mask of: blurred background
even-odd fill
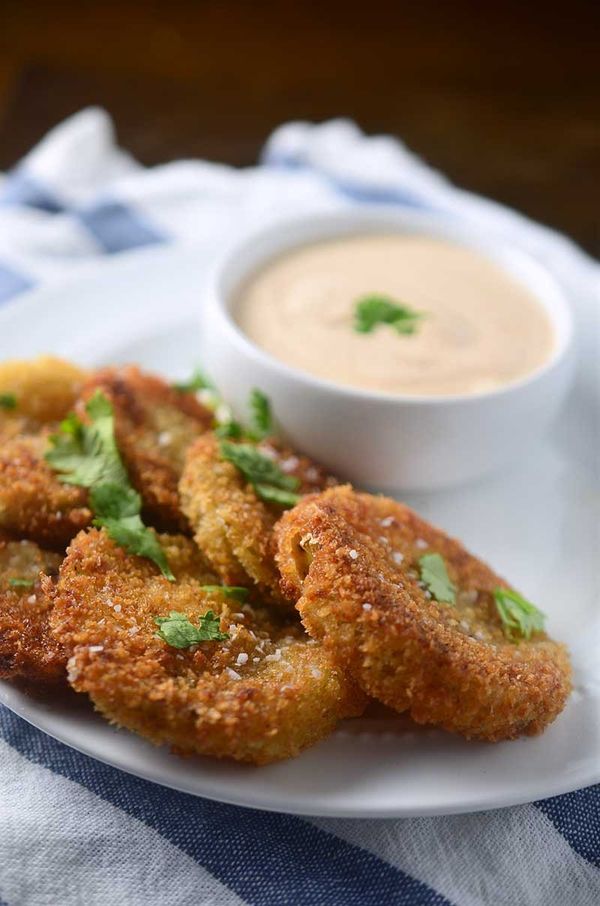
[[[492,197],[564,231],[597,256],[600,252],[598,221],[600,172],[600,4],[598,0],[545,3],[510,0],[500,3],[470,0],[397,2],[266,2],[243,0],[124,0],[113,2],[0,0],[0,169],[10,168],[53,124],[90,103],[102,105],[115,117],[120,142],[146,165],[183,157],[203,157],[238,165],[254,163],[269,133],[282,121],[350,116],[367,132],[391,132],[401,137],[409,147],[460,185]]]

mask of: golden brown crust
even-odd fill
[[[570,667],[566,649],[541,633],[517,644],[505,637],[493,600],[493,589],[508,584],[451,538],[418,517],[412,510],[390,499],[357,493],[344,486],[304,500],[293,510],[285,514],[276,529],[278,560],[287,594],[301,594],[297,605],[308,632],[328,647],[368,693],[398,711],[408,711],[417,722],[435,724],[470,737],[496,741],[539,732],[560,713],[570,692]],[[458,589],[454,606],[432,600],[414,568],[418,558],[428,551],[443,555],[450,578]]]
[[[97,390],[101,390],[111,401],[114,407],[116,440],[132,483],[143,497],[144,515],[151,523],[164,530],[189,532],[189,526],[179,507],[178,482],[183,466],[186,449],[198,437],[212,426],[213,414],[197,400],[194,394],[176,391],[160,377],[143,372],[133,365],[116,368],[106,368],[94,374],[85,386],[82,400],[78,406],[78,415],[85,417],[83,403]]]
[[[339,718],[361,712],[364,699],[319,645],[306,638],[299,625],[274,621],[265,610],[201,590],[200,585],[216,581],[193,544],[182,536],[160,538],[178,581],[169,584],[149,561],[126,554],[103,533],[93,530],[74,539],[61,569],[52,617],[53,632],[69,653],[69,680],[75,689],[88,694],[98,709],[111,721],[138,732],[156,744],[168,743],[181,753],[194,752],[262,764],[294,755],[331,732]],[[174,611],[184,612],[194,622],[210,608],[221,616],[221,630],[230,632],[230,640],[204,643],[180,651],[156,637],[155,617]]]
[[[42,586],[40,572],[56,576],[62,557],[58,554],[45,551],[32,542],[12,540],[4,535],[0,535],[0,679],[19,679],[38,684],[52,684],[64,682],[66,678],[66,660],[63,650],[50,632],[49,619],[52,603]],[[11,580],[29,580],[31,585],[20,587],[11,587]]]
[[[36,426],[55,423],[64,418],[73,407],[88,373],[69,362],[50,356],[41,356],[30,360],[8,360],[0,363],[0,394],[14,394],[17,404],[14,414]],[[11,412],[5,414],[10,418]]]
[[[261,593],[278,603],[288,603],[281,595],[279,573],[274,562],[272,530],[282,511],[281,507],[263,502],[235,466],[220,457],[218,439],[211,433],[203,436],[189,449],[180,486],[181,505],[193,528],[197,543],[209,558],[214,568],[226,584],[257,585]],[[258,450],[276,461],[283,471],[300,479],[299,493],[306,494],[321,490],[336,483],[322,468],[306,457],[297,455],[272,439],[258,443]]]
[[[92,515],[87,505],[88,495],[85,489],[62,483],[44,459],[44,454],[48,447],[49,428],[29,429],[17,418],[0,427],[0,528],[19,536],[34,540],[44,546],[62,551],[74,535],[90,523]],[[19,433],[18,428],[25,428],[30,433]]]
[[[85,490],[62,484],[43,458],[48,446],[48,437],[73,407],[88,373],[65,361],[46,356],[26,361],[14,360],[0,364],[0,392],[15,395],[16,409],[0,410],[0,529],[34,540],[45,546],[63,550],[71,538],[91,521],[91,513],[87,506],[87,494]]]

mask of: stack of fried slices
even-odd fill
[[[571,689],[567,650],[544,634],[542,613],[475,556],[399,502],[342,485],[306,457],[285,447],[275,436],[266,399],[256,396],[256,424],[247,428],[220,415],[213,391],[199,391],[197,384],[174,386],[131,365],[88,372],[63,361],[48,357],[0,365],[0,677],[51,691],[67,684],[88,696],[104,718],[181,753],[197,753],[261,764],[293,756],[331,733],[341,719],[361,715],[372,699],[413,718],[472,738],[495,741],[541,732],[561,711]]]

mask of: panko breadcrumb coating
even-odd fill
[[[85,420],[84,403],[98,389],[113,403],[117,444],[133,485],[143,498],[144,516],[162,530],[189,532],[189,526],[179,507],[178,482],[183,467],[186,448],[198,437],[210,428],[213,422],[213,414],[198,401],[194,394],[177,391],[159,377],[143,372],[134,365],[103,369],[93,374],[85,386],[83,396],[78,407],[78,414]]]
[[[331,732],[340,718],[360,713],[364,699],[320,645],[307,638],[297,623],[290,625],[275,622],[266,611],[200,588],[216,581],[192,542],[183,537],[160,537],[177,581],[170,584],[149,561],[127,554],[99,530],[76,536],[61,568],[52,617],[53,633],[69,653],[68,674],[72,687],[89,695],[98,710],[112,722],[131,729],[157,744],[168,743],[179,753],[198,753],[262,764],[295,755]],[[231,634],[228,640],[203,642],[180,651],[157,637],[155,618],[175,611],[186,614],[194,624],[210,609],[220,616],[220,630]]]
[[[264,502],[256,494],[253,488],[235,466],[220,456],[218,439],[211,433],[203,436],[189,449],[180,486],[181,506],[193,529],[196,541],[224,582],[235,585],[257,585],[261,593],[281,603],[280,576],[274,562],[272,530],[282,511],[280,506]],[[336,483],[322,468],[306,457],[295,454],[271,438],[257,444],[258,451],[274,460],[284,473],[295,477],[300,480],[299,494],[308,494],[331,486]]]
[[[0,393],[15,397],[15,409],[0,409],[0,529],[35,540],[45,546],[63,550],[74,535],[91,521],[91,513],[87,506],[87,491],[61,483],[55,473],[44,460],[49,435],[58,430],[59,423],[73,407],[86,377],[86,372],[64,361],[50,357],[42,357],[29,361],[10,361],[0,364]]]
[[[287,594],[299,596],[297,605],[309,634],[323,642],[368,693],[399,712],[408,711],[416,722],[437,725],[470,737],[493,741],[541,732],[561,711],[570,692],[570,667],[566,649],[542,632],[532,635],[531,640],[512,641],[505,634],[493,600],[493,589],[510,587],[485,564],[467,552],[461,544],[426,522],[405,506],[390,499],[357,493],[348,487],[340,487],[304,500],[284,516],[276,529],[279,564]],[[450,579],[457,588],[455,604],[437,603],[421,582],[417,560],[426,553],[438,553],[444,558]]]
[[[87,505],[88,495],[85,489],[62,483],[44,459],[44,454],[48,447],[48,430],[44,428],[34,433],[6,434],[0,427],[0,528],[10,532],[36,541],[42,545],[58,550],[64,549],[72,537],[91,522],[92,514]]]
[[[32,683],[52,684],[66,680],[66,659],[61,647],[51,634],[49,626],[49,615],[52,605],[40,582],[40,571],[50,576],[57,574],[62,557],[58,554],[42,550],[32,542],[11,540],[8,536],[0,535],[0,679],[22,679]]]

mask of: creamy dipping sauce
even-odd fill
[[[390,394],[415,395],[468,395],[504,386],[536,370],[550,358],[555,344],[554,328],[544,308],[527,289],[485,257],[467,247],[417,235],[369,234],[342,238],[301,246],[271,261],[245,282],[234,299],[233,314],[241,330],[259,347],[286,364],[332,382]],[[376,295],[386,297],[425,314],[412,335],[401,335],[389,324],[379,324],[371,333],[359,333],[353,328],[356,305],[363,297]]]

